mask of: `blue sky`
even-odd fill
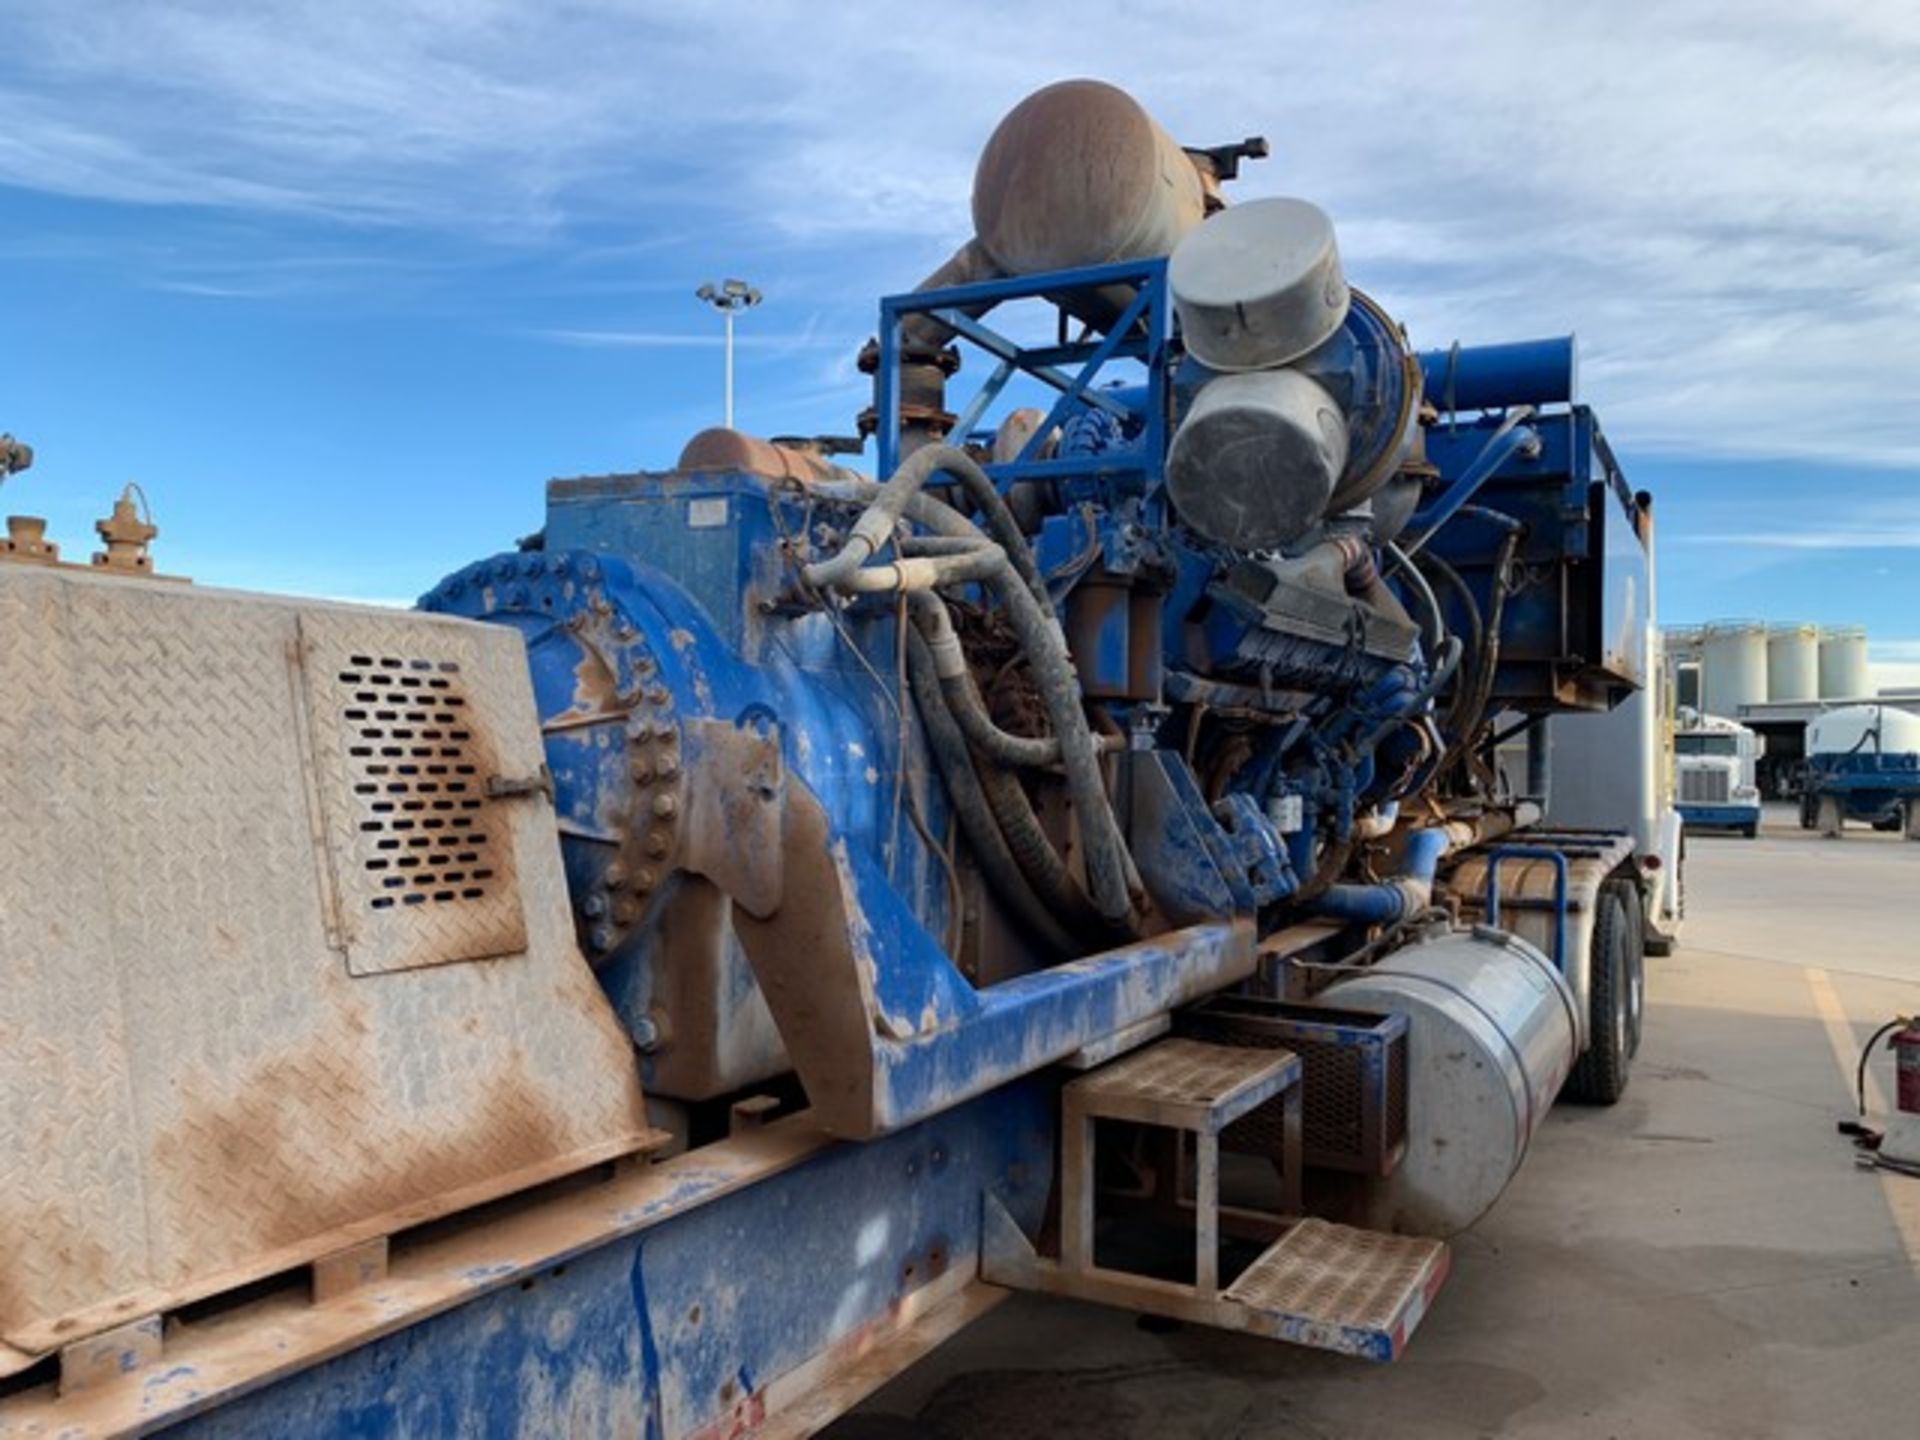
[[[119,485],[139,480],[163,527],[160,563],[208,582],[374,599],[404,598],[537,526],[549,475],[665,465],[718,408],[718,323],[690,295],[700,280],[745,274],[770,297],[741,327],[739,423],[760,433],[843,431],[867,396],[851,362],[881,292],[908,288],[966,236],[971,161],[999,114],[1038,84],[1081,73],[1122,83],[1189,144],[1266,133],[1275,148],[1235,193],[1306,195],[1335,216],[1350,278],[1385,302],[1423,345],[1578,331],[1585,388],[1636,483],[1658,495],[1666,619],[1743,616],[1868,624],[1888,681],[1920,676],[1920,59],[1920,8],[1904,3],[1683,4],[1221,3],[1196,27],[1174,6],[969,6],[915,7],[434,0],[142,4],[8,0],[0,10],[0,424],[38,447],[40,465],[7,485],[0,507],[44,513],[74,553]]]

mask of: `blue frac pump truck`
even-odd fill
[[[15,790],[0,814],[0,1433],[806,1435],[1009,1293],[1036,1290],[1384,1361],[1398,1354],[1447,1275],[1448,1241],[1496,1203],[1554,1100],[1615,1101],[1639,1043],[1643,955],[1676,925],[1647,704],[1628,728],[1580,731],[1650,681],[1653,523],[1576,389],[1572,338],[1416,350],[1379,301],[1348,286],[1331,221],[1307,201],[1223,195],[1263,142],[1184,150],[1121,91],[1081,80],[1029,96],[987,141],[972,191],[976,235],[920,287],[880,300],[861,444],[703,432],[669,469],[554,480],[541,532],[441,579],[411,613],[206,590],[153,574],[149,526],[125,503],[92,566],[68,564],[30,521],[0,551],[0,762]],[[1618,803],[1612,818],[1555,809],[1556,773]],[[1524,784],[1495,761],[1525,736]]]

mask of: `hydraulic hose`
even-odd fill
[[[965,738],[944,704],[927,645],[916,632],[908,635],[908,658],[914,696],[937,768],[940,772],[961,829],[990,888],[1006,904],[1016,921],[1057,955],[1072,955],[1079,949],[1056,917],[1056,909],[1039,898],[1013,853],[982,788]]]
[[[1470,747],[1471,737],[1483,718],[1494,688],[1501,647],[1501,629],[1509,588],[1506,576],[1518,551],[1521,535],[1517,529],[1504,535],[1491,572],[1491,596],[1480,654],[1476,658],[1476,669],[1468,707],[1454,718],[1454,751],[1462,754]]]
[[[964,452],[952,446],[928,445],[910,455],[887,481],[874,487],[870,500],[838,553],[804,568],[806,582],[820,588],[844,588],[843,581],[887,545],[900,518],[918,510],[910,505],[934,474],[943,473],[958,481],[966,495],[985,518],[987,536],[998,545],[1038,601],[1048,603],[1047,592],[1023,532],[991,478]],[[845,482],[865,492],[872,482]]]
[[[1421,600],[1426,619],[1422,627],[1428,653],[1435,653],[1446,634],[1444,616],[1435,592],[1426,577],[1396,544],[1389,542],[1384,548],[1395,564],[1397,572],[1405,575],[1408,585]]]
[[[1057,764],[1062,756],[1057,736],[1027,737],[1008,732],[993,722],[975,682],[946,605],[937,595],[922,591],[911,596],[912,613],[932,659],[939,689],[966,739],[987,758],[1013,766],[1042,767]]]
[[[1452,566],[1436,555],[1424,554],[1416,564],[1440,578],[1460,603],[1465,621],[1466,637],[1464,643],[1468,654],[1477,657],[1484,641],[1483,619],[1476,600],[1462,578]],[[1453,722],[1462,713],[1467,697],[1467,686],[1463,683],[1457,686],[1448,706],[1448,732],[1457,734]]]
[[[993,505],[981,507],[1001,539],[994,515],[1002,516],[1008,542],[991,546],[997,555],[982,578],[1000,601],[1006,618],[1033,672],[1060,749],[1060,759],[1081,829],[1092,901],[1101,918],[1127,929],[1135,927],[1140,885],[1104,783],[1097,744],[1081,704],[1082,693],[1058,619],[1051,607],[1024,538],[995,490]],[[992,482],[973,462],[951,447],[928,447],[912,455],[885,485],[851,481],[817,485],[814,492],[864,502],[866,506],[840,553],[804,568],[807,582],[839,588],[888,539],[902,515],[943,536],[985,538],[971,520],[917,492],[935,470],[957,475],[972,495],[976,481],[992,492]]]

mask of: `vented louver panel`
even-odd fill
[[[347,625],[311,613],[303,618],[307,687],[341,936],[353,974],[372,974],[518,953],[526,947],[525,918],[514,876],[511,801],[488,798],[488,780],[504,773],[485,687],[453,631],[426,653],[418,626],[403,636],[370,634],[364,618]],[[521,757],[520,769],[537,769],[537,757]]]

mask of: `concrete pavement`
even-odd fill
[[[1204,1329],[1147,1330],[1125,1313],[1019,1296],[884,1390],[830,1435],[972,1440],[1288,1437],[1848,1437],[1908,1433],[1920,1339],[1920,1182],[1857,1173],[1833,1121],[1851,1110],[1851,1055],[1879,1021],[1920,1003],[1920,845],[1854,828],[1838,843],[1805,835],[1783,808],[1758,841],[1702,836],[1690,841],[1688,931],[1675,956],[1649,962],[1650,1006],[1643,1048],[1628,1095],[1613,1109],[1556,1108],[1516,1181],[1489,1219],[1455,1244],[1455,1271],[1403,1360],[1385,1369]]]

